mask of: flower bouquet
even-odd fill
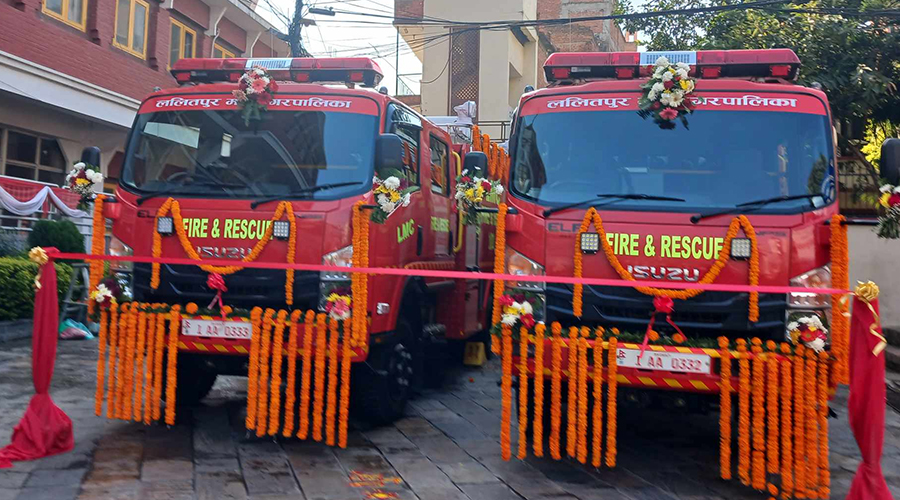
[[[639,109],[638,114],[643,118],[653,117],[654,121],[663,129],[671,129],[675,127],[675,120],[680,119],[683,125],[688,129],[687,115],[693,112],[695,102],[702,102],[702,98],[691,96],[695,86],[694,79],[689,77],[690,67],[687,63],[680,62],[673,65],[667,58],[661,56],[651,68],[653,72],[651,77],[642,87],[643,93],[638,103]]]
[[[822,323],[819,317],[815,316],[805,316],[791,322],[787,326],[791,341],[797,346],[801,341],[806,347],[818,352],[823,352],[827,338],[827,330]]]
[[[519,325],[528,329],[533,328],[537,323],[536,312],[543,310],[543,305],[542,298],[535,294],[529,292],[507,291],[499,298],[499,303],[501,310],[501,319],[499,324],[492,326],[491,334],[498,335],[501,333],[502,325],[510,326],[517,336]]]
[[[324,312],[332,319],[339,321],[343,321],[349,319],[351,315],[351,297],[350,290],[345,287],[334,289],[325,299]]]
[[[482,202],[489,197],[493,197],[498,198],[503,192],[503,188],[499,180],[490,180],[480,177],[467,175],[467,171],[465,169],[456,180],[456,189],[455,198],[460,212],[466,225],[476,225],[478,222],[478,215],[476,209],[481,206]]]
[[[879,201],[882,206],[886,209],[885,215],[879,217],[876,232],[880,238],[891,239],[895,239],[900,238],[900,186],[894,186],[890,184],[885,184],[880,187],[881,195]]]
[[[274,93],[278,91],[278,86],[265,69],[255,65],[238,80],[239,89],[231,92],[237,102],[246,126],[248,126],[251,119],[261,120],[261,111],[265,111],[273,98]]]
[[[77,206],[79,210],[88,211],[90,202],[94,200],[96,195],[95,190],[95,186],[102,185],[104,178],[100,171],[99,167],[88,165],[83,162],[79,162],[74,164],[73,168],[66,177],[64,189],[70,190],[79,195],[80,199]]]
[[[375,201],[378,207],[372,211],[371,220],[376,223],[383,224],[391,214],[392,214],[399,208],[408,206],[410,202],[410,188],[407,180],[402,180],[396,175],[391,175],[387,176],[383,179],[376,175],[373,180]]]

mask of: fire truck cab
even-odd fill
[[[384,91],[374,91],[382,76],[378,65],[367,58],[285,58],[281,59],[187,59],[178,61],[171,71],[181,87],[154,92],[142,102],[127,143],[121,177],[113,203],[105,203],[105,216],[113,221],[112,254],[151,256],[154,230],[160,231],[162,257],[188,258],[168,216],[154,228],[158,208],[170,197],[178,200],[187,237],[201,259],[243,259],[266,232],[279,201],[290,201],[296,221],[297,241],[294,259],[297,263],[350,267],[352,256],[352,207],[360,200],[373,204],[373,177],[383,170],[399,171],[412,190],[409,205],[396,209],[383,224],[370,223],[370,267],[458,270],[490,264],[494,256],[487,248],[489,225],[467,237],[459,222],[454,195],[455,176],[463,169],[485,169],[486,156],[464,143],[454,143],[448,134]],[[464,340],[486,328],[488,293],[478,282],[372,275],[368,281],[370,352],[354,357],[353,406],[361,416],[383,423],[400,416],[413,387],[429,376],[438,377],[442,367],[432,359],[448,340]],[[296,271],[292,306],[286,306],[284,269],[244,269],[225,277],[224,303],[235,308],[322,309],[326,295],[351,285],[349,273]],[[246,351],[250,343],[245,339],[183,337],[178,365],[178,402],[191,403],[207,395],[218,374],[246,375]],[[151,289],[151,264],[133,264],[133,299],[142,302],[206,306],[216,294],[206,286],[207,274],[197,266],[161,265],[159,287]],[[244,120],[232,93],[242,75],[253,67],[264,67],[280,87],[259,119]],[[255,261],[286,263],[288,222],[276,221],[273,238]]]

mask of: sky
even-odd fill
[[[317,22],[315,26],[304,27],[302,31],[303,44],[314,56],[337,57],[365,56],[374,59],[381,67],[384,77],[379,86],[386,86],[391,94],[396,94],[396,55],[397,31],[391,24],[391,19],[358,16],[337,12],[334,16],[308,15]],[[393,0],[305,0],[309,6],[351,12],[393,16]],[[402,81],[414,93],[418,93],[422,64],[400,37],[399,67]],[[285,33],[287,28],[271,10],[276,9],[290,16],[295,0],[260,0],[256,11]]]

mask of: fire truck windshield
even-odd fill
[[[834,199],[834,167],[829,125],[825,115],[761,111],[698,111],[689,116],[689,130],[678,123],[674,129],[662,129],[650,120],[644,120],[632,110],[610,110],[538,113],[523,116],[517,126],[514,160],[510,183],[513,194],[551,208],[594,197],[599,192],[626,195],[640,192],[644,197],[633,197],[604,205],[604,210],[661,210],[685,212],[705,212],[765,198],[820,193],[822,197],[792,200],[760,207],[758,213],[796,213],[829,203]],[[680,202],[652,199],[658,196],[681,198]]]
[[[122,184],[146,197],[165,194],[209,197],[213,198],[232,197],[257,199],[306,192],[311,199],[334,199],[360,192],[372,182],[377,119],[374,115],[341,112],[297,111],[265,111],[260,120],[251,120],[247,126],[238,110],[192,110],[158,112],[139,115],[129,141],[122,173]],[[315,189],[327,185],[334,189]]]

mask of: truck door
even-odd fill
[[[451,260],[453,252],[456,216],[453,212],[452,207],[453,198],[451,194],[451,160],[449,144],[431,132],[428,137],[429,141],[430,187],[432,206],[432,212],[430,218],[430,227],[435,259],[441,261]]]

